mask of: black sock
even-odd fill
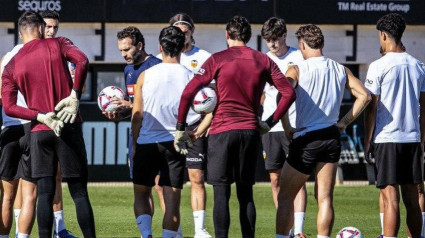
[[[68,187],[72,198],[75,204],[77,217],[78,222],[83,234],[84,238],[89,238],[96,237],[94,220],[93,211],[89,200],[87,188],[87,181],[83,179],[79,178],[67,178]]]
[[[55,177],[51,176],[49,177],[44,177],[37,180],[37,192],[38,196],[37,209],[37,218],[39,237],[42,238],[51,238],[52,236],[53,212],[53,200],[55,192]]]
[[[215,231],[215,238],[228,238],[228,232],[230,224],[229,202],[231,191],[230,185],[213,185],[214,193],[214,201],[213,216]]]
[[[239,216],[242,234],[242,237],[247,238],[254,237],[255,235],[256,212],[256,210],[253,198],[253,187],[250,185],[241,185],[243,184],[236,184],[237,195],[240,207],[240,211]]]

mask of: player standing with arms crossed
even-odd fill
[[[69,190],[76,206],[77,218],[84,237],[95,237],[94,218],[87,190],[87,161],[81,127],[81,119],[78,112],[79,100],[87,72],[88,61],[85,55],[67,39],[62,37],[51,39],[40,39],[44,22],[40,15],[34,12],[25,12],[18,21],[19,31],[24,46],[5,68],[3,75],[3,85],[2,89],[3,103],[6,114],[32,120],[31,139],[31,160],[32,176],[37,179],[37,192],[38,196],[37,215],[39,237],[46,238],[52,236],[53,212],[52,206],[55,189],[55,177],[59,160],[63,177],[67,179]],[[76,64],[75,82],[73,83],[66,65],[66,59]],[[28,109],[16,105],[17,90],[21,91],[28,105]],[[55,110],[59,112],[56,118]],[[45,95],[41,98],[37,95]]]
[[[379,32],[380,50],[383,56],[369,65],[365,86],[372,93],[372,102],[367,108],[365,116],[365,147],[366,159],[370,162],[369,153],[374,153],[377,172],[377,185],[384,202],[383,237],[397,237],[400,225],[399,196],[400,190],[406,209],[406,220],[408,237],[421,238],[422,218],[419,202],[419,194],[423,192],[423,146],[425,135],[425,68],[423,63],[406,53],[401,43],[401,39],[406,27],[403,17],[398,14],[392,13],[381,17],[377,23],[376,28]],[[374,148],[370,147],[373,142]]]
[[[289,156],[283,166],[280,179],[280,188],[278,196],[278,206],[276,218],[276,238],[289,238],[289,233],[294,221],[294,201],[299,191],[305,184],[311,173],[315,172],[316,180],[316,197],[318,205],[317,224],[318,238],[329,238],[331,233],[334,219],[333,200],[333,191],[335,183],[337,164],[340,158],[341,147],[340,142],[340,134],[353,120],[359,116],[370,100],[370,96],[360,81],[352,75],[351,71],[345,67],[323,55],[322,50],[324,46],[324,37],[320,28],[315,25],[309,24],[300,27],[296,33],[300,49],[305,60],[292,67],[285,73],[295,88],[298,97],[295,102],[296,114],[295,129],[291,127],[287,114],[284,120],[284,130],[291,143],[289,149]],[[342,119],[338,121],[344,90],[348,90],[356,99],[351,109]]]
[[[240,209],[239,217],[243,237],[254,237],[256,214],[253,196],[253,185],[255,181],[256,160],[261,156],[261,143],[260,132],[265,133],[278,122],[295,98],[295,94],[293,89],[278,67],[267,55],[251,49],[245,45],[251,39],[251,27],[246,17],[236,16],[229,20],[226,26],[226,41],[229,47],[227,50],[213,54],[204,64],[187,86],[181,98],[179,109],[175,142],[176,149],[182,153],[187,153],[187,147],[191,145],[191,141],[186,130],[186,118],[193,98],[200,88],[208,85],[214,79],[216,80],[218,99],[208,139],[208,177],[207,182],[213,185],[214,193],[214,209],[213,213],[216,238],[228,237],[228,231],[230,223],[229,202],[232,182],[236,182],[236,186]],[[278,105],[275,113],[264,122],[259,122],[257,117],[262,93],[266,82],[274,85],[283,96]]]
[[[261,30],[261,34],[265,41],[269,50],[267,54],[279,67],[284,74],[287,71],[288,67],[304,60],[300,51],[295,48],[291,47],[286,44],[287,30],[286,25],[284,20],[276,17],[272,17],[265,22]],[[269,173],[271,184],[273,199],[276,209],[278,205],[277,200],[277,195],[279,191],[279,181],[280,173],[289,151],[289,142],[285,134],[281,123],[277,123],[270,131],[262,136],[262,142],[265,153],[265,167]],[[305,217],[306,203],[306,189],[304,185],[297,195],[294,201],[294,217],[295,217],[293,233],[301,238],[305,238],[303,231],[303,226]],[[278,94],[278,90],[267,82],[263,92],[264,96],[262,120],[266,120],[275,110],[277,105],[276,98]],[[293,103],[288,112],[290,117],[291,124],[294,125],[295,121],[295,106]]]

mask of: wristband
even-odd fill
[[[186,127],[186,123],[177,123],[176,126],[176,130],[180,131],[184,131]]]
[[[79,101],[80,99],[82,94],[81,91],[75,88],[71,89],[76,92],[77,98]]]
[[[272,115],[265,121],[267,125],[271,128],[279,122],[279,120],[273,120],[273,115]]]

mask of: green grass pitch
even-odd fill
[[[101,238],[106,237],[119,237],[123,238],[140,237],[133,213],[133,191],[130,183],[115,185],[108,184],[94,185],[89,185],[89,193],[95,217],[97,236]],[[334,226],[331,237],[335,237],[339,229],[348,226],[353,226],[359,228],[366,238],[375,238],[380,232],[380,226],[378,204],[378,189],[373,186],[361,185],[341,185],[335,187],[334,197],[335,219]],[[262,238],[275,237],[275,209],[272,201],[270,188],[270,184],[257,184],[254,188],[254,196],[257,214],[256,237]],[[190,185],[186,185],[182,191],[181,214],[181,222],[184,238],[193,237],[193,218],[190,203]],[[316,237],[316,223],[317,205],[314,198],[313,185],[307,185],[308,197],[307,212],[304,229],[306,237]],[[76,218],[74,206],[66,185],[63,185],[65,222],[68,229],[75,235],[82,237]],[[238,206],[235,188],[233,187],[230,201],[231,213],[231,225],[229,233],[230,238],[241,237],[238,215]],[[214,231],[212,216],[213,198],[212,187],[207,185],[207,193],[206,228],[212,235]],[[161,237],[162,214],[154,192],[155,204],[155,214],[153,220],[153,237]],[[401,212],[401,228],[399,233],[400,237],[406,237],[405,222],[405,213],[402,207]],[[35,223],[31,237],[37,237],[37,226]]]

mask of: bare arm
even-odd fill
[[[131,129],[133,140],[133,151],[135,150],[136,146],[136,142],[139,135],[140,130],[143,118],[143,100],[142,89],[144,81],[145,74],[143,71],[139,76],[137,81],[135,93],[134,98],[134,102],[132,112],[131,125]]]
[[[85,54],[68,39],[64,37],[59,37],[57,38],[61,44],[62,55],[63,54],[67,60],[75,64],[75,72],[73,82],[73,89],[78,92],[79,96],[81,96],[85,82],[87,74],[89,62]]]
[[[285,75],[293,87],[294,88],[296,88],[298,84],[299,74],[299,69],[297,65],[293,65],[289,66],[287,71],[286,71]]]
[[[360,80],[355,77],[348,68],[345,68],[347,77],[346,85],[346,89],[356,98],[350,111],[335,125],[339,128],[340,132],[344,131],[346,127],[358,117],[368,104],[372,100],[370,95],[364,86],[360,81]]]
[[[202,121],[198,126],[194,132],[192,134],[192,140],[194,141],[203,136],[207,134],[207,131],[209,128],[213,118],[213,114],[211,113],[207,113],[209,114],[206,114]]]
[[[263,105],[264,105],[265,98],[266,96],[264,92],[263,92],[260,99],[260,104]]]
[[[375,127],[376,121],[377,106],[380,98],[380,96],[376,95],[372,95],[372,99],[370,104],[366,107],[365,112],[365,131],[364,144],[365,158],[368,163],[373,163],[372,159],[368,157],[372,151],[371,145],[372,143],[372,138]]]

